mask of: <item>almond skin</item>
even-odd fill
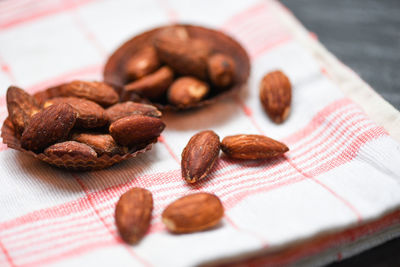
[[[131,115],[141,115],[159,118],[162,116],[162,113],[155,107],[151,105],[139,103],[137,103],[130,101],[126,101],[128,102],[119,103],[112,106],[107,109],[106,110],[106,115],[109,120],[111,123],[121,118]]]
[[[170,103],[180,107],[184,107],[198,102],[205,98],[209,92],[209,87],[206,83],[193,77],[187,76],[176,79],[169,89],[168,92],[168,100]]]
[[[189,141],[182,153],[181,167],[182,171],[182,175],[187,182],[193,183],[202,179],[206,177],[210,173],[215,162],[218,157],[220,149],[220,145],[219,136],[212,131],[202,131],[193,136]]]
[[[170,68],[165,66],[155,72],[144,77],[140,79],[126,85],[122,94],[122,100],[129,100],[132,94],[137,94],[144,97],[154,100],[154,99],[158,99],[163,96],[173,81],[174,74]]]
[[[222,204],[218,197],[209,193],[197,193],[185,196],[175,201],[165,208],[162,214],[162,220],[168,230],[174,233],[190,233],[205,230],[211,228],[220,222],[224,213],[224,209]]]
[[[66,103],[72,106],[77,113],[77,118],[75,127],[88,129],[101,127],[107,124],[108,120],[105,114],[104,110],[101,106],[94,102],[83,98],[71,97],[58,97],[46,101],[43,106],[45,108],[54,104]]]
[[[88,160],[93,159],[94,161],[97,157],[97,153],[89,146],[85,144],[73,141],[68,141],[64,142],[58,143],[50,146],[44,150],[44,154],[48,156],[56,156],[61,157],[65,155],[69,155],[72,157],[80,157],[84,158]]]
[[[109,132],[116,142],[121,145],[130,147],[134,145],[139,145],[152,140],[158,137],[166,126],[161,120],[157,118],[140,115],[131,115],[120,119],[112,123],[109,128]]]
[[[286,145],[280,142],[265,136],[261,135],[248,135],[242,134],[240,135],[228,136],[223,139],[221,143],[221,148],[224,153],[228,156],[232,158],[239,159],[248,159],[252,160],[261,159],[266,159],[276,157],[282,155],[290,149]]]
[[[31,119],[21,136],[21,146],[26,149],[34,151],[39,151],[49,146],[50,145],[60,141],[64,141],[68,136],[76,121],[77,115],[73,108],[68,104],[63,103],[59,104],[53,105],[35,114]]]
[[[29,121],[33,115],[40,111],[40,108],[33,97],[20,88],[14,86],[10,86],[7,91],[6,98],[7,106],[9,117],[15,128],[18,134],[22,134],[22,133]]]
[[[115,221],[121,237],[124,241],[130,244],[134,244],[141,240],[147,231],[150,225],[152,211],[153,209],[153,200],[151,192],[145,189],[141,188],[132,188],[121,196],[116,206],[115,215]]]
[[[129,58],[124,67],[125,72],[128,77],[133,80],[139,79],[155,71],[159,68],[160,64],[156,51],[153,46],[149,46],[140,50]]]
[[[234,60],[229,56],[222,54],[218,53],[213,55],[208,58],[208,74],[212,84],[218,87],[226,87],[232,84],[234,80],[235,76],[235,70],[236,68]]]
[[[266,112],[272,120],[276,123],[282,123],[288,116],[290,112],[291,100],[291,85],[290,81],[286,75],[281,71],[273,71],[264,76],[261,82],[260,87],[260,100]]]
[[[207,79],[207,58],[211,51],[209,44],[205,40],[186,38],[176,38],[176,36],[169,33],[168,29],[164,29],[155,36],[153,43],[157,51],[160,60],[172,68],[177,73],[183,75],[191,75],[203,80]]]
[[[91,82],[76,80],[61,86],[61,93],[65,96],[72,96],[84,98],[95,102],[103,106],[109,106],[118,102],[119,101],[119,97],[112,87],[102,82]]]
[[[112,136],[108,134],[98,133],[94,133],[86,132],[84,133],[76,133],[72,134],[72,140],[75,141],[86,144],[95,150],[98,155],[102,155],[105,154],[111,156],[118,154],[124,154],[128,152],[128,148],[119,146],[112,137]]]

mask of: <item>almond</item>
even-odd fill
[[[291,98],[291,85],[290,81],[286,75],[281,71],[273,71],[264,76],[261,82],[260,87],[260,100],[265,110],[269,116],[274,122],[278,123],[282,123],[288,116],[290,112]]]
[[[208,58],[208,74],[212,84],[218,87],[226,87],[232,84],[234,80],[235,76],[235,68],[236,68],[234,60],[229,56],[222,54],[218,53],[213,55]]]
[[[166,28],[156,35],[153,42],[158,54],[160,60],[168,65],[177,73],[183,75],[189,75],[194,76],[203,80],[207,78],[207,58],[211,51],[210,46],[206,41],[198,39],[184,38],[179,39],[168,33]]]
[[[53,145],[50,146],[44,150],[44,154],[48,156],[53,156],[61,157],[65,155],[68,155],[72,157],[81,157],[86,159],[87,160],[95,160],[97,157],[97,153],[89,146],[85,144],[73,141],[64,141],[66,142],[57,143]]]
[[[189,141],[182,153],[181,167],[182,171],[182,175],[188,183],[193,183],[206,177],[210,173],[215,162],[219,154],[220,148],[220,143],[218,135],[211,131],[202,131],[193,136]]]
[[[106,115],[111,123],[121,118],[131,115],[141,115],[153,117],[160,118],[162,114],[157,108],[151,105],[139,103],[137,103],[130,101],[126,101],[128,102],[119,103],[112,106],[107,109],[106,110]]]
[[[218,197],[209,193],[197,193],[185,196],[175,201],[165,208],[162,214],[162,220],[168,230],[174,233],[187,233],[205,230],[215,226],[222,218],[224,213],[224,209],[222,204]]]
[[[126,75],[131,79],[134,80],[141,78],[155,71],[159,68],[160,64],[156,51],[151,45],[140,50],[129,58],[125,64],[124,67]]]
[[[105,125],[108,121],[104,110],[101,106],[94,102],[83,98],[71,97],[58,97],[46,101],[43,106],[45,108],[54,104],[65,103],[69,104],[73,107],[77,114],[77,118],[75,127],[80,128],[87,128],[85,129],[101,127]]]
[[[131,115],[120,119],[112,123],[109,128],[109,132],[116,142],[121,145],[130,147],[134,145],[139,145],[145,142],[148,142],[158,137],[166,126],[161,120],[157,118],[140,115]]]
[[[53,105],[33,115],[21,136],[21,146],[26,149],[34,151],[39,151],[57,142],[65,140],[68,136],[70,131],[75,124],[77,115],[73,108],[68,104],[63,103],[59,104]]]
[[[242,134],[240,135],[228,136],[223,139],[221,143],[221,148],[224,153],[228,156],[232,158],[239,159],[266,159],[279,156],[288,151],[289,149],[286,145],[280,142],[265,136],[261,135],[248,135]]]
[[[130,100],[131,94],[136,94],[153,100],[162,97],[166,91],[173,81],[174,76],[172,71],[169,67],[165,66],[155,72],[144,77],[140,79],[126,85],[122,94],[122,100]]]
[[[128,148],[119,146],[112,137],[112,136],[108,134],[98,133],[87,133],[73,133],[71,139],[73,140],[87,145],[94,149],[99,156],[105,154],[111,156],[118,154],[124,154],[128,152]]]
[[[106,84],[102,82],[92,82],[82,81],[76,80],[61,86],[61,93],[65,96],[72,96],[84,98],[95,102],[103,106],[109,106],[118,102],[119,98],[118,94],[115,92],[113,88]]]
[[[153,209],[153,200],[151,192],[145,189],[141,188],[132,188],[121,196],[116,206],[115,215],[115,219],[118,230],[123,240],[130,244],[134,244],[141,240],[147,231],[150,225],[152,211]]]
[[[13,124],[18,134],[22,134],[22,133],[29,121],[31,117],[35,114],[40,111],[40,109],[34,98],[23,90],[19,88],[14,86],[10,86],[7,91],[6,97],[7,107],[9,115],[9,118]]]
[[[174,81],[174,82],[171,86],[168,91],[168,100],[170,103],[180,107],[184,107],[198,102],[205,98],[209,92],[209,87],[206,83],[199,80],[193,77],[181,77]]]

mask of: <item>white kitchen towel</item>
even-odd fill
[[[320,265],[349,256],[400,235],[400,156],[399,113],[382,99],[349,69],[340,63],[309,34],[285,7],[275,1],[189,1],[167,0],[149,1],[113,0],[59,0],[55,1],[9,0],[0,2],[0,119],[6,119],[5,93],[8,85],[15,84],[33,93],[54,85],[74,79],[102,79],[102,69],[107,57],[121,44],[133,36],[153,27],[175,22],[190,23],[219,29],[233,36],[245,46],[251,58],[252,70],[248,85],[239,97],[225,100],[207,107],[182,114],[165,114],[164,118],[167,128],[151,151],[110,168],[92,172],[73,172],[57,169],[3,145],[0,154],[0,266],[178,266],[238,264],[256,266],[296,264],[303,265]],[[180,175],[180,154],[191,136],[203,129],[212,129],[221,137],[241,133],[263,134],[285,142],[291,150],[284,157],[267,161],[237,161],[221,156],[213,173],[205,180],[194,185],[187,185]],[[178,197],[198,191],[213,192],[223,201],[226,213],[222,222],[217,228],[208,231],[184,235],[174,235],[167,232],[159,217],[164,207]],[[126,245],[120,239],[114,223],[114,208],[119,196],[130,188],[139,186],[149,189],[153,194],[155,204],[150,231],[137,246]],[[292,113],[284,124],[276,125],[266,116],[258,100],[258,84],[264,73],[280,68],[287,74],[293,85]]]

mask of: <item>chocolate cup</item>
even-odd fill
[[[212,90],[212,92],[208,97],[201,101],[193,104],[182,107],[178,107],[168,103],[166,98],[157,102],[142,98],[141,102],[147,102],[152,104],[162,110],[183,110],[200,107],[213,103],[223,98],[237,94],[242,87],[246,84],[250,73],[250,60],[248,55],[244,48],[235,40],[222,32],[198,26],[181,24],[173,26],[178,26],[185,27],[190,37],[207,40],[210,44],[213,53],[222,53],[231,56],[236,63],[235,77],[234,81],[230,87],[223,90]],[[117,91],[121,92],[124,85],[130,82],[123,69],[126,61],[129,57],[147,46],[152,45],[153,37],[161,30],[170,26],[163,26],[145,32],[134,37],[126,42],[115,51],[109,58],[106,63],[103,74],[104,80],[107,83],[118,89]]]
[[[4,144],[5,144],[10,148],[26,153],[38,159],[57,167],[71,170],[84,171],[103,169],[111,166],[117,163],[130,158],[136,157],[138,154],[143,153],[151,149],[153,144],[157,142],[157,138],[154,139],[146,143],[140,144],[129,150],[127,154],[110,156],[104,154],[98,157],[94,160],[83,157],[72,157],[69,155],[65,155],[61,157],[55,156],[56,155],[49,156],[42,153],[36,153],[21,147],[20,136],[16,133],[12,122],[7,118],[4,122],[1,131],[1,135]],[[34,96],[38,103],[43,104],[48,99],[61,96],[60,91],[61,85],[36,93]]]

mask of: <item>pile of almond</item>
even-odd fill
[[[55,98],[41,98],[46,91],[33,97],[20,88],[12,86],[7,89],[7,106],[10,120],[14,126],[15,134],[19,138],[21,147],[26,150],[44,154],[49,157],[62,157],[68,154],[72,159],[77,158],[94,161],[99,157],[105,155],[111,157],[115,155],[122,155],[142,148],[153,142],[160,134],[166,125],[160,120],[161,112],[154,106],[127,101],[118,104],[119,97],[112,87],[104,83],[100,82],[73,81],[59,87]]]
[[[169,106],[179,109],[184,109],[201,105],[201,103],[231,89],[235,85],[242,85],[247,79],[249,71],[249,64],[247,55],[240,45],[222,33],[204,28],[184,25],[177,25],[164,27],[141,34],[125,44],[111,56],[105,67],[105,81],[122,87],[121,94],[121,100],[135,100],[139,97],[146,99],[161,106]]]

